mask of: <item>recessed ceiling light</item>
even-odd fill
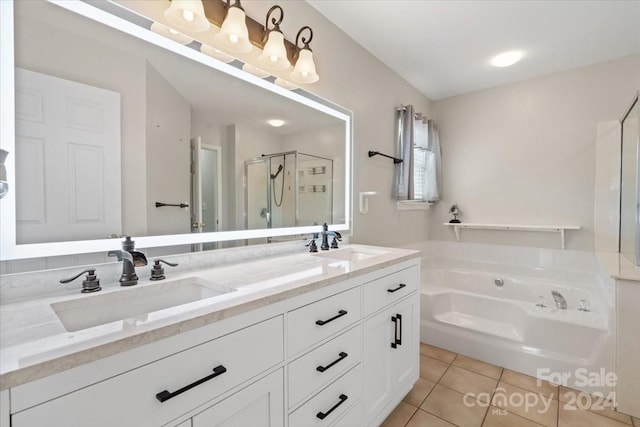
[[[492,65],[499,67],[507,67],[512,65],[518,62],[523,56],[522,52],[518,51],[508,51],[494,56],[491,60]]]
[[[282,120],[278,119],[272,119],[267,121],[268,124],[274,127],[280,127],[284,125],[286,123]]]

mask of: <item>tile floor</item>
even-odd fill
[[[591,396],[545,382],[539,384],[535,378],[428,345],[421,343],[420,378],[412,390],[381,425],[383,427],[544,427],[640,427],[640,420],[617,412]],[[583,410],[572,406],[576,401]],[[591,407],[585,403],[592,400]]]

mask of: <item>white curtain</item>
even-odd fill
[[[396,126],[397,128],[397,141],[396,156],[404,160],[396,168],[396,183],[395,187],[397,200],[414,200],[413,175],[413,156],[414,134],[414,117],[413,106],[409,105],[405,107],[398,109]]]
[[[431,202],[436,202],[440,200],[441,188],[441,152],[438,131],[433,121],[429,119],[427,126],[428,137],[427,160],[425,164],[425,173],[426,177],[425,182],[425,200]]]
[[[397,130],[398,134],[397,147],[397,156],[403,159],[396,171],[396,199],[402,201],[409,200],[427,202],[437,202],[440,198],[441,157],[438,133],[433,121],[423,118],[421,114],[415,114],[413,106],[409,105],[398,110],[397,121]]]

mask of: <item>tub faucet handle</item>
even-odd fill
[[[587,301],[584,299],[580,299],[579,305],[580,304],[578,309],[579,311],[588,312],[590,311]]]
[[[537,301],[536,306],[542,308],[546,307],[546,302],[544,297],[542,296],[538,296],[538,303]]]

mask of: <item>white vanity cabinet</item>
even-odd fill
[[[12,416],[12,427],[55,426],[157,426],[166,424],[181,415],[201,405],[283,361],[283,317],[278,316],[154,362],[23,411]],[[253,343],[260,348],[260,357],[256,357],[248,343]]]
[[[198,427],[229,426],[276,427],[284,426],[284,410],[283,406],[284,386],[283,371],[279,370],[254,383],[193,417],[191,427]]]
[[[413,291],[400,300],[382,308],[365,319],[363,325],[364,340],[363,355],[363,364],[365,383],[363,399],[363,415],[365,425],[378,425],[410,390],[419,376],[419,295]],[[397,293],[386,291],[397,289],[404,284],[400,289],[415,286],[419,279],[419,271],[417,267],[412,267],[376,281],[370,289],[376,292],[392,294]],[[373,299],[384,301],[383,297]]]
[[[10,411],[9,394],[9,390],[0,391],[0,427],[10,427]]]
[[[296,296],[266,305],[209,325],[115,355],[115,359],[102,359],[28,383],[20,385],[1,395],[3,406],[10,397],[10,427],[54,426],[92,426],[209,427],[213,426],[266,427],[358,427],[379,425],[410,390],[418,377],[419,345],[419,260],[414,258],[369,271]],[[4,423],[9,415],[0,414]]]

